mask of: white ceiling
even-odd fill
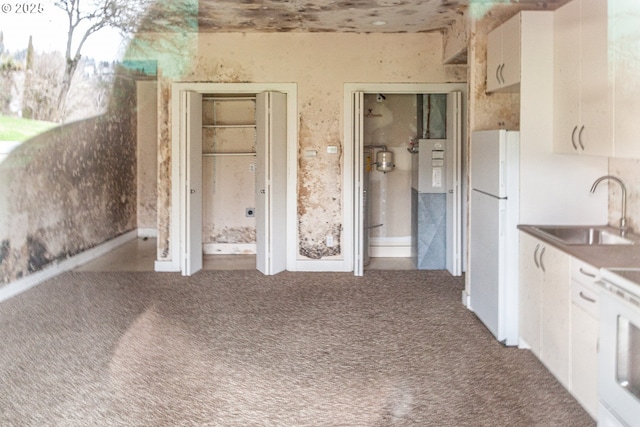
[[[171,5],[172,10],[162,9],[158,6],[151,13],[144,26],[154,25],[168,29],[183,29],[187,26],[197,27],[199,32],[384,32],[388,33],[437,31],[446,27],[472,3],[478,3],[484,6],[500,3],[517,3],[531,5],[532,8],[546,8],[553,9],[568,0],[360,0],[200,0],[196,3],[192,0],[157,2]],[[376,21],[386,23],[383,25],[375,25]]]

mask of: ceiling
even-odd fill
[[[185,25],[198,28],[199,32],[332,32],[385,33],[437,31],[448,26],[472,3],[477,3],[487,7],[499,3],[517,3],[529,5],[533,8],[546,8],[553,9],[568,0],[360,0],[198,0],[181,0],[183,1],[156,2],[164,5],[162,10],[158,7],[154,8],[145,23],[159,27],[184,29]],[[175,10],[167,11],[166,4],[171,4]]]
[[[217,31],[221,29],[233,31],[256,32],[285,32],[289,31],[304,32],[419,32],[433,30],[444,27],[455,18],[455,14],[461,13],[468,0],[330,0],[243,0],[239,2],[235,0],[200,0],[200,25],[202,31]]]

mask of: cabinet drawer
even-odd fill
[[[573,258],[571,260],[571,280],[583,284],[588,285],[592,284],[600,279],[600,274],[598,269],[589,264]]]
[[[572,299],[572,303],[578,307],[582,308],[586,312],[594,318],[598,320],[599,314],[599,293],[598,288],[594,285],[586,285],[573,280],[571,288]]]

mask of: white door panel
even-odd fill
[[[363,187],[364,169],[363,158],[364,136],[364,116],[363,112],[364,104],[364,92],[355,92],[353,95],[353,103],[354,109],[353,114],[354,126],[353,130],[354,164],[354,181],[355,185],[354,198],[354,246],[355,251],[354,268],[354,274],[361,277],[364,273],[364,233],[368,231],[364,229],[364,198]]]
[[[184,92],[184,98],[185,106],[186,154],[185,170],[186,182],[185,188],[186,204],[185,241],[186,248],[185,261],[182,271],[184,275],[191,275],[202,269],[203,264],[202,241],[202,153],[202,94],[194,92]]]
[[[287,101],[286,94],[274,92],[266,92],[256,95],[256,125],[257,139],[256,154],[256,237],[257,241],[256,250],[257,256],[256,261],[257,269],[265,275],[276,274],[286,269],[286,195],[287,163],[287,132],[286,109]]]
[[[454,276],[462,275],[461,252],[461,231],[462,227],[461,204],[461,135],[462,131],[461,108],[461,92],[452,92],[447,95],[447,116],[446,120],[447,132],[447,183],[446,206],[446,269]]]

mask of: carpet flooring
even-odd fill
[[[255,271],[204,271],[190,277],[167,273],[110,273],[68,272],[0,304],[0,426],[563,426],[592,426],[596,424],[529,351],[502,346],[460,302],[463,280],[439,271],[367,271],[363,278],[346,273],[282,273],[268,278]]]

